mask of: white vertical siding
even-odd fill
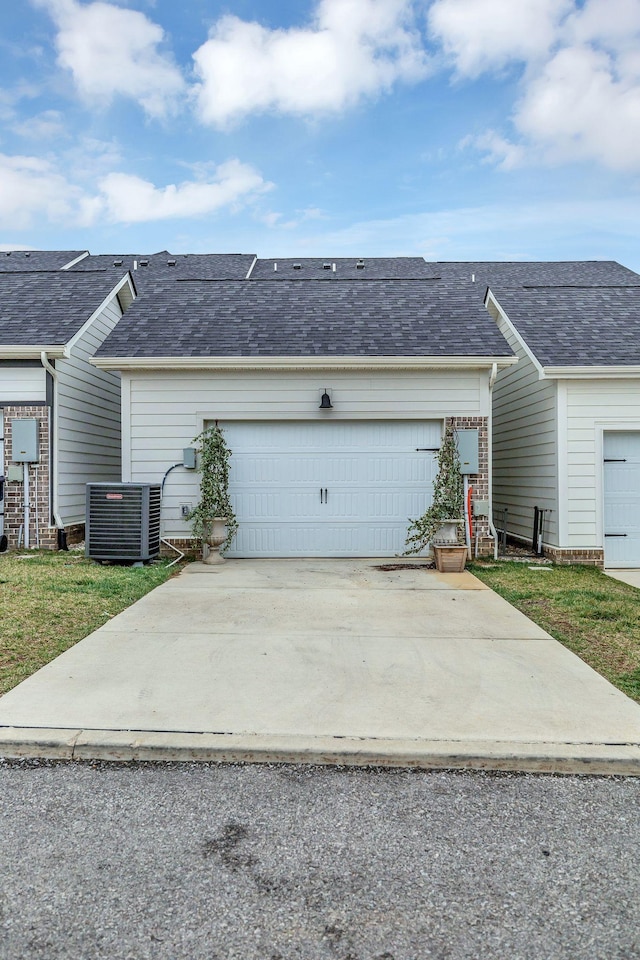
[[[136,482],[159,482],[170,465],[181,462],[183,448],[190,446],[206,421],[219,420],[222,426],[230,421],[389,420],[443,420],[447,416],[482,416],[488,413],[488,371],[451,371],[433,372],[341,372],[337,373],[253,372],[136,372],[123,374],[123,404],[128,396],[128,414],[123,406],[124,438],[123,462],[131,466],[126,478]],[[180,517],[180,503],[195,504],[198,497],[198,474],[179,468],[167,478],[163,506],[163,536],[183,537],[189,535],[189,526]],[[321,395],[325,387],[331,391],[334,408],[329,415],[318,410]]]
[[[538,371],[509,326],[501,321],[500,329],[519,359],[517,365],[500,371],[494,386],[493,401],[493,502],[495,510],[508,508],[508,529],[511,534],[528,539],[532,537],[534,509],[537,506],[550,511],[545,518],[544,542],[558,546],[558,464],[556,418],[556,382],[539,379]]]
[[[574,548],[603,548],[603,492],[602,488],[603,466],[602,433],[608,429],[640,429],[640,379],[566,380],[564,387],[566,394],[566,480],[568,509],[567,520],[568,544]]]
[[[0,365],[0,402],[5,403],[46,402],[46,375],[43,366],[8,366]]]
[[[57,477],[59,511],[65,524],[83,522],[85,517],[85,486],[86,482],[119,481],[121,476],[120,375],[95,369],[88,361],[115,326],[122,314],[115,296],[73,345],[71,358],[56,361],[58,380],[55,400]]]

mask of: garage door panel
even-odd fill
[[[419,516],[430,503],[436,467],[434,454],[429,448],[438,447],[442,425],[438,422],[392,422],[235,423],[224,426],[231,453],[231,497],[240,525],[231,556],[389,556],[403,551],[409,517]]]
[[[640,566],[640,431],[607,431],[604,435],[604,508],[605,560],[606,566]]]

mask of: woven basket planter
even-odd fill
[[[436,569],[440,572],[450,573],[463,572],[465,568],[467,557],[467,549],[466,545],[438,545],[434,544],[433,549],[435,557]]]

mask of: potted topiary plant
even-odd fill
[[[229,547],[238,528],[237,520],[229,498],[229,462],[231,452],[226,443],[223,431],[216,420],[215,425],[208,427],[194,439],[199,456],[198,469],[201,474],[200,491],[200,501],[189,515],[194,536],[203,543],[203,559],[205,563],[212,564],[223,562],[221,551]]]
[[[419,554],[432,544],[438,570],[452,571],[463,570],[466,559],[466,545],[460,542],[460,530],[463,525],[464,489],[456,440],[453,428],[449,423],[446,428],[442,443],[437,455],[438,471],[434,484],[432,503],[422,516],[415,520],[411,520],[407,535],[405,554]]]

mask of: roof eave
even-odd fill
[[[30,360],[40,360],[43,352],[46,353],[49,359],[59,359],[66,356],[65,345],[61,344],[50,345],[44,344],[11,344],[9,345],[0,345],[0,359],[5,360],[17,360],[21,359]]]
[[[110,370],[144,369],[255,370],[401,370],[446,368],[451,369],[492,368],[495,363],[500,368],[509,366],[517,362],[517,356],[462,356],[424,356],[416,357],[386,356],[286,357],[126,357],[93,357],[90,362],[98,368]]]
[[[543,366],[544,376],[549,379],[605,379],[636,378],[640,377],[640,365],[601,365],[579,366]]]

